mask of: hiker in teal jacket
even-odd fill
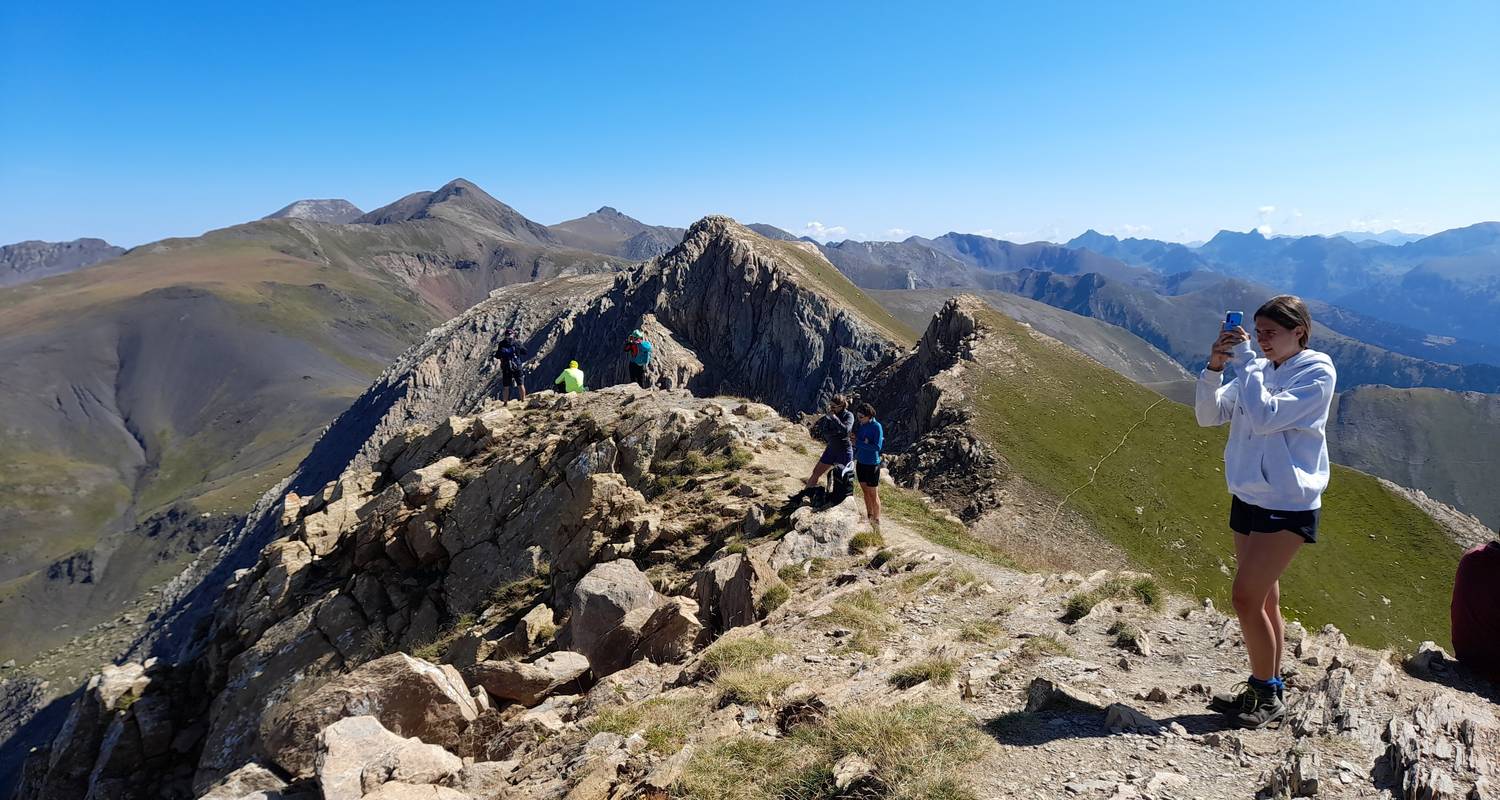
[[[644,388],[650,388],[646,376],[646,372],[652,356],[653,348],[652,344],[645,339],[640,329],[635,329],[628,338],[625,347],[625,353],[631,358],[629,366],[631,381]]]

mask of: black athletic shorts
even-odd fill
[[[521,370],[502,365],[501,387],[521,387],[522,374]]]
[[[1266,533],[1289,531],[1299,534],[1308,544],[1316,542],[1321,509],[1302,511],[1281,511],[1266,509],[1243,501],[1232,495],[1229,527],[1238,534]]]
[[[856,473],[858,482],[866,486],[874,487],[878,487],[880,472],[880,464],[872,464],[856,463]]]
[[[649,388],[646,379],[646,366],[632,362],[629,365],[629,370],[632,382],[644,388]]]

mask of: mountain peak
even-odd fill
[[[379,225],[430,219],[441,219],[466,227],[482,229],[519,241],[554,245],[558,243],[546,227],[528,219],[512,208],[496,199],[472,182],[462,178],[455,178],[434,191],[421,191],[410,194],[390,204],[363,215],[353,222]]]
[[[593,215],[611,217],[621,217],[626,216],[613,207],[605,205],[601,207],[593,213]]]
[[[304,199],[295,201],[263,218],[266,219],[302,219],[320,222],[343,224],[353,222],[364,214],[362,210],[345,199]]]

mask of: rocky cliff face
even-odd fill
[[[0,287],[14,285],[80,269],[125,254],[125,249],[96,238],[82,238],[67,242],[27,241],[0,246]]]

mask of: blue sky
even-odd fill
[[[301,197],[344,197],[367,209],[462,175],[541,223],[555,223],[607,204],[651,223],[685,225],[709,212],[845,239],[971,231],[1020,240],[1069,238],[1087,228],[1177,240],[1205,238],[1220,228],[1296,233],[1394,227],[1425,233],[1500,216],[1500,4],[954,4],[937,10],[890,4],[645,4],[381,3],[187,4],[0,3],[0,242],[99,236],[127,246],[247,221]]]

